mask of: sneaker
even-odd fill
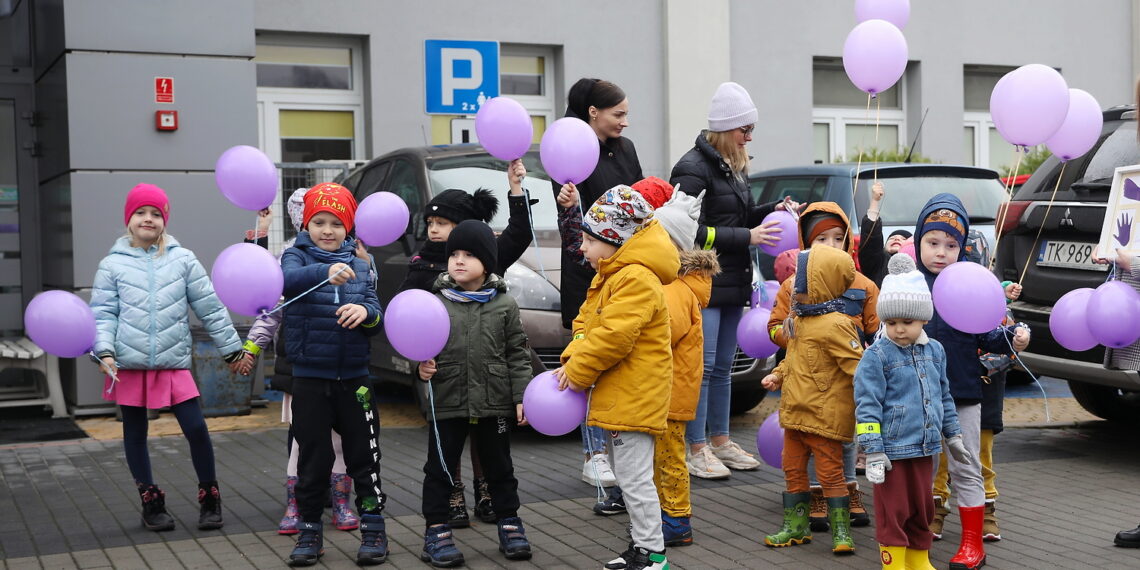
[[[287,562],[288,566],[310,566],[315,565],[323,554],[323,531],[321,522],[308,522],[300,521],[297,526],[299,534],[296,544]]]
[[[632,540],[628,544],[628,548],[616,558],[607,562],[604,566],[605,569],[610,570],[621,570],[626,569],[635,556],[636,547]]]
[[[516,516],[501,519],[497,522],[499,543],[499,551],[503,553],[508,560],[526,560],[532,557],[530,544],[525,535],[525,531],[520,518]]]
[[[988,542],[994,542],[1002,540],[996,515],[996,506],[994,501],[986,501],[983,518],[982,535],[983,541]]]
[[[730,440],[721,446],[712,445],[708,445],[712,452],[723,465],[731,469],[742,470],[753,470],[759,467],[760,463],[753,455],[748,453],[733,441]]]
[[[464,492],[464,484],[460,481],[456,481],[451,491],[449,499],[448,525],[452,528],[466,528],[470,526],[470,520],[465,501]]]
[[[604,453],[593,454],[589,460],[585,461],[582,472],[582,480],[587,483],[594,486],[610,487],[616,485],[616,477]]]
[[[691,545],[693,542],[693,537],[690,517],[673,517],[662,511],[662,530],[665,547],[678,547]]]
[[[609,516],[624,513],[626,512],[626,508],[623,495],[620,487],[614,485],[609,491],[606,498],[594,505],[593,510],[596,515]]]
[[[424,546],[420,556],[421,560],[425,562],[430,562],[433,566],[446,568],[464,565],[464,557],[455,545],[452,535],[452,529],[445,524],[437,524],[426,529],[424,539]]]
[[[369,514],[365,513],[361,517],[359,524],[361,539],[361,544],[358,550],[356,562],[360,566],[381,564],[386,561],[389,551],[386,533],[386,523],[382,514]]]
[[[667,570],[670,568],[664,551],[656,552],[640,547],[635,547],[632,558],[625,567],[626,570]]]
[[[696,452],[688,454],[687,461],[688,472],[693,476],[705,479],[722,479],[730,477],[731,473],[727,467],[714,455],[711,445],[706,445]]]

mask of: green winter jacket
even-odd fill
[[[532,376],[532,371],[526,336],[521,324],[519,309],[514,299],[506,293],[506,283],[496,275],[491,275],[486,285],[496,288],[499,293],[487,303],[450,301],[444,297],[441,290],[456,287],[449,275],[444,272],[434,283],[433,290],[442,301],[449,314],[451,328],[447,344],[436,360],[437,371],[430,381],[434,393],[435,417],[441,419],[515,416],[515,405],[522,402],[523,393]],[[424,413],[430,418],[429,401],[423,401]]]

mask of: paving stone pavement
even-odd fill
[[[227,524],[220,532],[196,530],[196,486],[185,442],[181,437],[154,437],[150,441],[156,481],[168,492],[168,505],[179,526],[168,533],[150,533],[140,526],[138,501],[117,440],[64,442],[0,447],[0,568],[281,568],[294,540],[274,533],[282,511],[285,432],[282,428],[213,433]],[[1140,462],[1135,433],[1098,421],[1065,428],[1013,428],[998,436],[999,510],[1004,541],[988,544],[989,568],[1140,568],[1140,549],[1113,548],[1112,534],[1140,520]],[[594,491],[580,480],[580,441],[576,434],[552,439],[524,429],[515,435],[514,456],[523,506],[520,512],[536,555],[530,562],[508,562],[498,553],[494,526],[477,522],[455,534],[471,568],[596,568],[624,548],[627,516],[593,516]],[[735,472],[729,481],[693,480],[695,545],[668,550],[673,568],[879,568],[873,527],[854,529],[858,552],[840,559],[829,552],[829,535],[817,532],[813,544],[783,549],[767,549],[758,541],[780,525],[782,473],[767,466],[752,472]],[[387,428],[381,431],[384,487],[389,496],[387,513],[392,553],[385,568],[427,568],[417,557],[422,545],[422,518],[417,514],[427,434],[426,428]],[[357,532],[328,531],[323,567],[350,568],[360,539]],[[956,515],[950,516],[945,540],[935,543],[930,557],[937,567],[945,568],[960,538]],[[755,439],[754,428],[734,428],[734,438],[746,446]]]

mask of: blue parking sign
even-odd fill
[[[427,114],[475,114],[485,101],[499,95],[499,43],[491,41],[436,40],[425,40],[425,104]]]

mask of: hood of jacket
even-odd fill
[[[917,264],[919,270],[927,277],[928,285],[932,284],[933,275],[921,261],[921,230],[925,219],[932,213],[940,209],[949,209],[957,214],[964,227],[963,235],[968,236],[970,230],[968,214],[960,199],[949,193],[941,193],[932,197],[923,208],[916,223],[914,234],[915,257],[919,260]],[[960,247],[958,261],[962,261],[966,259],[967,252],[965,247]]]
[[[631,236],[611,257],[598,261],[598,274],[607,276],[612,275],[629,265],[643,265],[652,271],[664,286],[677,278],[680,265],[678,256],[663,255],[659,252],[676,249],[667,233],[656,220],[651,220],[645,227]]]
[[[135,258],[143,258],[157,252],[159,246],[153,245],[146,249],[132,246],[130,242],[130,235],[119,237],[114,243],[108,253],[115,254],[126,255]],[[164,234],[165,238],[165,254],[169,254],[172,249],[181,247],[179,241],[169,234]]]
[[[838,298],[851,287],[855,280],[855,272],[853,260],[849,254],[832,247],[824,246],[810,249],[807,267],[807,297],[808,303],[815,304]]]
[[[849,219],[843,209],[837,203],[828,201],[814,202],[807,206],[799,216],[801,222],[797,224],[799,246],[801,250],[808,249],[807,237],[804,233],[805,227],[801,221],[813,215],[826,214],[830,214],[838,216],[844,224],[847,229],[844,241],[844,245],[843,249],[850,255],[855,255],[851,228]]]
[[[699,302],[702,309],[707,307],[711,297],[712,287],[712,278],[721,271],[716,252],[709,250],[685,250],[680,252],[680,269],[678,275],[678,279],[693,292]]]

